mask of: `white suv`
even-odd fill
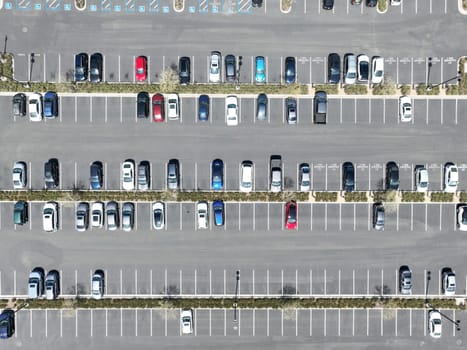
[[[197,205],[197,225],[198,229],[207,229],[209,220],[208,206],[207,202],[202,201],[204,202],[198,202]]]

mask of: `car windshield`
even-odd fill
[[[154,220],[157,225],[160,225],[162,217],[162,211],[159,209],[158,209],[154,211]]]
[[[464,212],[462,214],[462,222],[463,224],[467,224],[467,212],[465,208],[464,207]]]
[[[440,325],[441,324],[441,320],[439,319],[434,319],[433,322],[435,325]]]
[[[138,68],[137,71],[138,74],[143,74],[144,73],[144,69],[142,68]]]
[[[360,63],[360,66],[361,74],[365,76],[368,75],[368,62],[364,62],[364,61]]]
[[[380,71],[376,71],[375,74],[376,77],[381,77],[383,74],[383,72],[379,70]]]
[[[77,67],[76,69],[76,73],[80,75],[83,75],[84,73],[84,68],[82,67]]]
[[[354,79],[356,77],[356,73],[350,72],[352,73],[348,73],[347,76],[349,79]]]
[[[296,210],[295,206],[291,205],[289,210],[289,214],[288,221],[291,223],[295,223],[296,221]]]
[[[185,315],[182,319],[183,323],[185,323],[189,324],[190,322],[190,317],[186,316]]]

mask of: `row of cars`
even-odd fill
[[[377,6],[378,0],[350,0],[351,5],[360,5],[364,2],[367,7],[373,7]],[[332,10],[334,7],[334,0],[322,0],[322,5],[323,9],[328,10]],[[402,0],[390,0],[390,5],[393,6],[400,6],[402,2]]]
[[[57,93],[52,91],[48,91],[43,96],[39,93],[32,93],[27,96],[23,93],[18,93],[13,96],[12,103],[13,117],[25,117],[28,113],[30,121],[39,122],[45,118],[50,119],[57,118],[59,113],[59,101]]]

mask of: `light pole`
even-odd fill
[[[428,70],[427,75],[426,86],[429,86],[430,76],[432,64],[432,57],[428,57]]]
[[[235,296],[233,305],[234,309],[234,322],[237,322],[237,309],[238,295],[238,291],[240,275],[240,271],[238,269],[236,272],[236,283]]]
[[[7,35],[5,35],[4,44],[3,56],[4,55],[6,55],[7,43]]]
[[[444,84],[445,84],[450,81],[458,79],[457,80],[459,84],[461,80],[461,71],[458,71],[456,76],[446,80],[440,83],[434,85],[430,84],[428,84],[426,89],[429,91],[433,90],[432,89]]]
[[[426,307],[430,306],[428,299],[428,295],[429,283],[431,279],[431,271],[427,271],[426,276],[426,283],[425,300],[425,305]]]
[[[28,83],[30,83],[32,78],[32,75],[33,65],[35,62],[35,55],[36,54],[32,53],[30,55],[30,69]]]

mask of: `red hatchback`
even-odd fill
[[[147,80],[147,58],[144,56],[137,56],[135,60],[135,77],[136,81],[143,82]]]
[[[298,212],[298,208],[296,203],[295,201],[291,201],[286,204],[285,210],[286,208],[285,219],[285,225],[288,230],[292,230],[296,229],[298,221],[297,216]]]
[[[165,117],[164,108],[164,98],[162,94],[158,93],[152,97],[152,101],[153,121],[156,122],[163,122]]]

